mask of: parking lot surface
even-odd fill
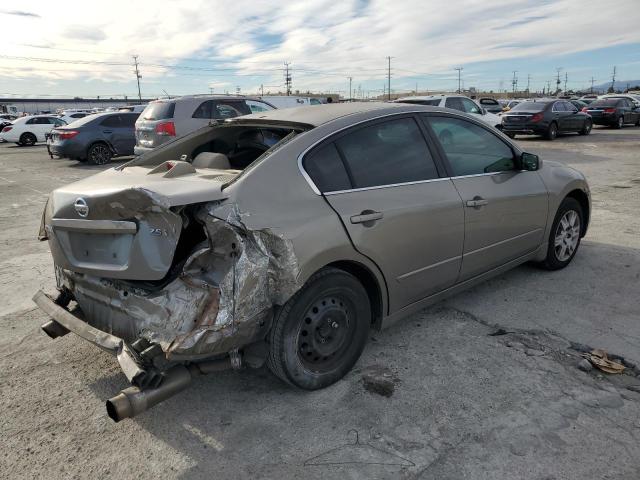
[[[50,341],[38,328],[47,319],[29,300],[38,287],[52,292],[55,286],[48,245],[35,239],[46,197],[52,189],[104,169],[66,160],[49,159],[43,146],[23,147],[0,143],[0,279],[4,296],[0,308],[0,418],[1,439],[0,470],[5,478],[161,478],[452,479],[572,479],[599,478],[640,479],[640,386],[640,379],[628,374],[615,376],[577,370],[580,354],[571,348],[571,341],[604,349],[640,366],[640,128],[595,128],[590,136],[566,136],[549,143],[534,137],[516,139],[526,151],[573,166],[586,174],[592,188],[593,208],[590,228],[573,263],[563,271],[547,272],[527,264],[419,313],[385,331],[374,332],[356,368],[337,384],[317,392],[292,391],[264,369],[222,373],[200,378],[189,389],[132,420],[115,424],[105,414],[104,401],[127,385],[114,358],[73,335]],[[396,389],[389,398],[364,389],[362,375],[385,368]]]

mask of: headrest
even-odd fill
[[[220,153],[208,152],[200,152],[191,163],[196,168],[209,168],[214,169],[227,170],[231,168],[230,163],[226,155]]]

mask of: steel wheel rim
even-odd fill
[[[553,125],[552,123],[550,130],[550,138],[555,139],[557,135],[557,128],[554,123]]]
[[[25,134],[25,139],[24,143],[27,145],[31,145],[35,144],[34,136],[29,134],[27,134],[26,136]]]
[[[624,123],[624,121],[622,117],[619,117],[618,121],[618,125],[621,129],[623,127]]]
[[[556,258],[562,262],[566,261],[571,258],[577,248],[580,236],[580,218],[578,214],[575,210],[568,210],[562,217],[557,226],[554,239],[554,249]]]
[[[340,364],[343,355],[348,349],[355,334],[356,323],[349,315],[356,310],[351,301],[341,295],[331,295],[321,296],[308,308],[302,320],[298,331],[296,347],[298,356],[302,364],[308,369],[317,373],[325,373],[334,369]]]
[[[104,145],[98,145],[93,147],[91,154],[91,158],[94,163],[98,164],[102,164],[106,163],[109,159],[109,151]]]
[[[592,123],[589,121],[588,121],[585,128],[586,133],[589,133],[591,131],[592,127]]]

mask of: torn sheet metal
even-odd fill
[[[160,345],[168,358],[194,358],[225,353],[263,338],[270,325],[274,305],[284,304],[301,286],[298,279],[299,269],[291,241],[268,230],[250,230],[245,227],[237,208],[220,208],[219,202],[212,202],[198,211],[196,217],[206,230],[207,238],[187,260],[180,275],[160,290],[151,292],[133,287],[128,283],[86,275],[64,270],[62,277],[63,285],[72,291],[88,322],[95,327],[132,342],[139,337]]]

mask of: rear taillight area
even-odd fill
[[[66,140],[71,139],[78,135],[81,132],[73,130],[71,131],[55,131],[55,132],[59,137],[62,140]]]
[[[160,122],[155,127],[155,134],[163,136],[176,136],[176,134],[174,122]]]
[[[7,126],[2,129],[2,133],[5,133],[10,131],[14,127],[10,126]]]
[[[614,108],[605,108],[603,111],[603,113],[612,114],[610,113],[615,113],[616,111],[616,109]]]
[[[533,115],[530,119],[531,122],[538,122],[542,120],[544,116],[543,113],[540,112]]]
[[[581,110],[581,112],[586,113],[588,112],[588,107],[583,107]]]

